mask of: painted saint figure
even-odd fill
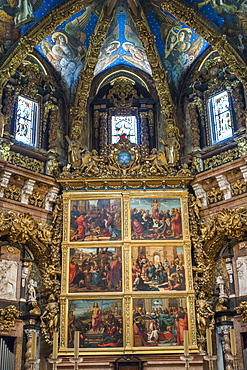
[[[101,314],[102,314],[101,310],[98,306],[98,304],[99,303],[95,302],[91,311],[92,313],[92,328],[93,332],[98,333],[100,329],[101,318]]]

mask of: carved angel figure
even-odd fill
[[[57,329],[58,323],[58,313],[59,307],[58,302],[55,301],[55,297],[52,293],[49,298],[48,303],[46,307],[44,312],[40,318],[41,320],[41,325],[40,325],[42,333],[46,342],[50,344],[52,342],[53,334]]]
[[[36,294],[35,283],[33,279],[30,279],[27,287],[28,291],[28,301],[31,302],[36,301]]]
[[[211,310],[210,305],[206,300],[205,298],[205,294],[206,293],[202,292],[199,294],[199,298],[196,303],[197,311],[196,315],[197,319],[198,330],[201,337],[205,337],[206,328],[213,328],[215,323],[214,316],[214,312]]]
[[[190,208],[192,208],[194,212],[196,219],[199,220],[200,218],[199,212],[201,207],[202,207],[202,205],[200,199],[197,198],[192,195],[190,199],[191,201]]]

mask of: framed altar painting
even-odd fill
[[[78,247],[76,248],[70,248],[69,277],[69,293],[79,293],[86,292],[90,293],[95,292],[122,292],[122,252],[121,247],[104,247],[100,248]]]
[[[182,225],[181,204],[180,199],[150,198],[131,198],[130,201],[131,234],[131,240],[177,240],[182,239],[183,235]]]
[[[183,246],[177,246],[169,244],[171,245],[146,246],[142,245],[132,247],[131,257],[132,263],[132,291],[136,292],[141,291],[163,292],[163,293],[175,291],[181,291],[186,289],[186,282],[184,260],[184,250]]]
[[[91,299],[89,300],[70,300],[68,304],[68,348],[74,348],[74,335],[75,331],[80,331],[80,348],[94,349],[123,347],[123,329],[122,306],[122,299]]]
[[[121,240],[121,199],[107,199],[102,199],[76,200],[71,201],[70,222],[70,242],[96,241],[116,241]]]
[[[188,323],[187,302],[186,298],[141,298],[133,299],[133,347],[157,347],[176,346],[183,345],[184,337],[184,330],[188,330]]]

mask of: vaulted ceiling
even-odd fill
[[[146,55],[146,51],[137,29],[135,19],[141,16],[150,28],[150,35],[154,36],[156,48],[162,66],[167,72],[167,80],[173,94],[177,94],[186,73],[192,68],[196,61],[210,45],[209,41],[214,41],[211,34],[221,35],[225,34],[229,43],[240,56],[244,60],[247,55],[247,24],[245,12],[245,1],[233,3],[228,0],[217,1],[211,0],[188,0],[184,1],[174,0],[163,2],[159,0],[109,0],[81,1],[81,11],[77,1],[41,0],[5,0],[1,0],[0,15],[0,50],[3,62],[6,54],[10,53],[18,44],[18,40],[23,39],[22,44],[28,43],[28,36],[45,23],[48,17],[50,33],[43,32],[45,37],[39,40],[34,46],[37,52],[48,61],[56,73],[60,74],[65,90],[73,91],[76,78],[83,67],[90,45],[90,39],[93,35],[104,6],[108,7],[110,22],[103,42],[94,73],[95,76],[115,65],[134,67],[152,76],[152,64]],[[66,18],[62,10],[71,3],[70,17]],[[205,28],[210,27],[210,32],[205,32]]]

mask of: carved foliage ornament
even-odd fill
[[[146,146],[144,146],[133,144],[126,138],[122,138],[118,143],[109,145],[103,153],[99,156],[96,150],[92,150],[92,153],[86,152],[83,157],[81,166],[76,168],[71,174],[70,170],[66,167],[64,168],[60,178],[67,179],[73,179],[87,177],[109,178],[110,177],[116,178],[123,177],[134,177],[138,175],[139,177],[162,176],[166,175],[171,176],[179,175],[180,176],[192,176],[187,165],[178,171],[174,168],[174,163],[172,163],[170,167],[164,152],[153,148],[150,153]]]
[[[17,310],[17,309],[14,305],[10,305],[3,309],[0,309],[0,330],[7,330],[15,325],[15,321],[21,314],[21,312]]]
[[[247,301],[243,301],[243,303],[242,301],[238,307],[235,307],[235,309],[238,315],[241,315],[243,322],[247,322]]]
[[[60,251],[62,231],[62,220],[63,216],[62,207],[62,199],[60,195],[57,199],[55,208],[53,214],[52,225],[50,226],[42,222],[39,222],[33,218],[30,214],[19,214],[11,212],[0,212],[0,234],[8,234],[11,242],[26,245],[29,247],[40,270],[42,275],[42,286],[41,295],[44,302],[48,302],[44,312],[51,312],[45,319],[43,316],[42,333],[47,343],[51,344],[54,330],[54,325],[57,325],[57,320],[53,318],[58,315],[58,301],[60,293],[60,277],[61,273],[60,268]],[[55,328],[57,331],[57,326]]]
[[[210,312],[210,302],[212,305],[213,295],[213,282],[215,278],[215,269],[219,252],[228,240],[236,239],[240,239],[243,237],[246,230],[247,220],[247,210],[244,208],[234,210],[224,209],[220,211],[217,215],[204,219],[198,219],[199,211],[198,207],[195,203],[195,197],[191,195],[189,199],[189,203],[190,229],[192,244],[194,248],[194,255],[196,264],[193,268],[195,274],[194,279],[194,285],[197,296],[197,306],[206,309]],[[202,311],[197,311],[198,341],[201,349],[205,348],[205,328],[214,326],[213,315],[208,320]]]
[[[113,86],[109,91],[107,98],[110,99],[115,107],[121,109],[125,108],[129,108],[132,106],[134,99],[138,99],[137,91],[133,86],[134,82],[130,81],[129,79],[119,78],[113,82]]]

